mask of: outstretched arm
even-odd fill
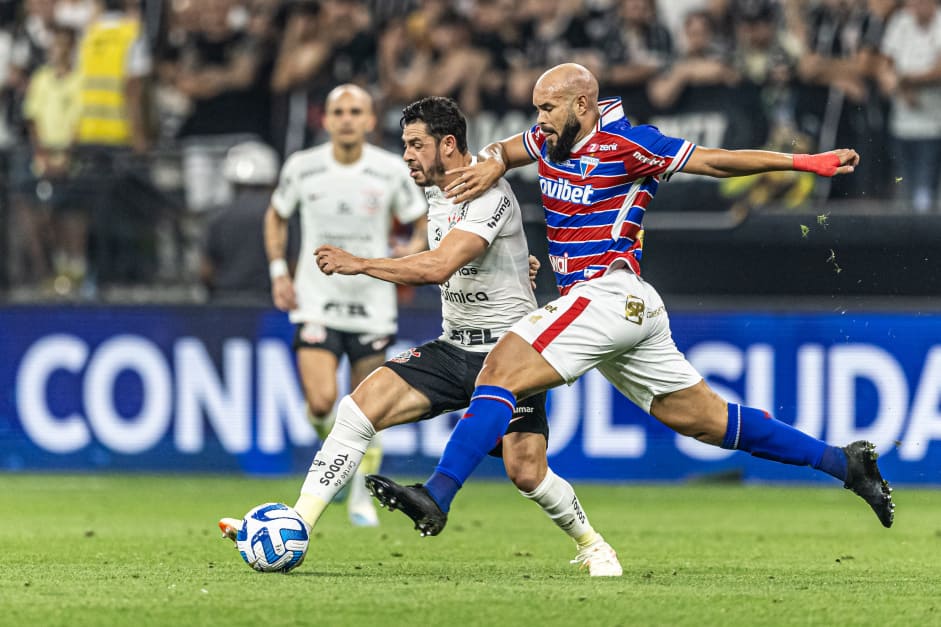
[[[733,177],[773,171],[806,171],[813,172],[821,176],[831,177],[835,175],[852,173],[859,162],[859,155],[853,149],[839,149],[819,154],[791,154],[760,150],[730,150],[696,147],[682,171],[687,173],[698,174],[721,178]]]
[[[387,258],[368,259],[354,256],[342,249],[333,246],[325,245],[316,249],[317,264],[321,271],[328,275],[336,273],[346,275],[365,274],[385,281],[406,285],[440,284],[445,282],[461,267],[480,256],[486,251],[488,245],[485,239],[476,234],[458,229],[452,229],[442,240],[439,246],[435,249],[395,259]]]
[[[519,167],[532,163],[533,159],[525,148],[523,134],[521,133],[503,140],[489,144],[479,152],[478,161],[475,165],[467,166],[448,171],[448,174],[456,173],[460,174],[444,190],[445,196],[452,199],[456,205],[475,199],[491,188],[508,169]]]

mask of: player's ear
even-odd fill
[[[456,151],[457,147],[457,141],[455,135],[445,135],[442,139],[442,143],[445,149],[445,155],[449,157]]]
[[[589,103],[586,95],[583,94],[576,96],[574,104],[575,113],[578,116],[584,115],[588,110]]]

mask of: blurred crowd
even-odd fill
[[[794,152],[853,146],[864,156],[859,172],[816,191],[831,199],[895,199],[902,211],[939,212],[938,191],[941,168],[941,9],[931,0],[0,0],[0,144],[6,193],[7,273],[14,284],[55,280],[55,290],[65,293],[102,282],[173,280],[198,275],[200,249],[215,215],[232,208],[241,182],[224,168],[229,149],[253,141],[272,147],[279,157],[324,139],[320,124],[325,94],[338,83],[355,82],[374,94],[382,123],[375,141],[398,150],[398,115],[403,104],[424,95],[447,95],[456,98],[471,120],[501,120],[515,111],[531,121],[531,86],[542,71],[558,62],[579,61],[599,76],[602,96],[622,96],[628,116],[636,122],[663,122],[662,130],[729,147],[762,146]],[[761,201],[799,202],[808,196],[800,178],[728,189]],[[718,130],[705,123],[726,115]]]

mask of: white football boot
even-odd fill
[[[236,541],[237,534],[242,522],[241,520],[233,518],[224,517],[219,520],[218,525],[223,534],[223,537],[227,538],[234,542]]]
[[[590,576],[595,577],[611,577],[620,576],[624,573],[615,551],[602,537],[599,541],[578,551],[577,555],[570,563],[578,565],[580,569],[588,569]]]

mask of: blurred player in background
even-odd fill
[[[854,150],[842,149],[816,155],[796,155],[756,150],[704,149],[684,140],[663,136],[654,126],[630,126],[619,99],[599,101],[596,77],[579,64],[562,64],[544,73],[534,87],[533,102],[538,112],[537,123],[530,130],[484,148],[485,161],[457,170],[446,191],[455,203],[465,203],[483,193],[510,168],[538,161],[550,256],[562,296],[519,320],[488,354],[467,412],[454,430],[436,470],[424,485],[404,487],[381,476],[366,480],[383,505],[392,500],[414,519],[445,520],[451,501],[511,419],[517,400],[572,381],[595,367],[626,397],[675,431],[713,445],[788,464],[810,466],[839,479],[872,507],[883,526],[890,527],[894,517],[891,490],[879,471],[873,444],[861,440],[842,448],[831,446],[771,417],[766,411],[726,402],[713,391],[674,345],[664,304],[655,289],[640,278],[641,223],[659,182],[679,171],[721,177],[790,170],[809,171],[824,176],[851,173],[860,158]]]
[[[441,189],[453,179],[444,172],[474,162],[467,148],[465,118],[453,99],[437,97],[419,100],[404,108],[402,120],[404,156],[416,184],[424,188],[429,204],[429,238],[431,250],[403,258],[362,258],[333,245],[317,248],[317,264],[327,275],[365,275],[404,285],[441,284],[443,332],[439,339],[409,350],[385,363],[339,403],[335,427],[312,463],[295,508],[312,528],[332,499],[353,474],[377,431],[398,424],[431,418],[467,406],[485,356],[512,322],[537,305],[530,283],[539,264],[530,268],[520,208],[508,183],[502,179],[478,198],[458,207],[446,199]],[[548,468],[546,456],[548,432],[544,392],[521,402],[495,448],[491,441],[490,454],[502,456],[507,474],[523,495],[539,504],[545,513],[577,543],[576,563],[589,570],[590,576],[619,576],[623,573],[615,552],[591,526],[571,485]],[[241,521],[223,518],[219,526],[233,540]],[[415,522],[423,532],[435,533],[436,520]]]
[[[329,279],[317,270],[311,254],[302,254],[292,280],[285,255],[289,217],[296,211],[300,212],[302,251],[312,251],[325,242],[342,246],[361,255],[375,257],[387,254],[393,217],[405,224],[413,223],[413,238],[402,252],[406,254],[427,249],[425,226],[426,203],[409,179],[408,171],[398,156],[365,142],[376,123],[371,96],[359,86],[347,84],[334,88],[326,98],[323,126],[330,136],[330,142],[292,154],[285,163],[265,217],[264,236],[275,307],[290,312],[290,320],[297,325],[294,346],[310,419],[323,441],[331,430],[337,391],[337,369],[343,354],[349,358],[351,387],[356,388],[366,375],[385,362],[385,351],[393,341],[397,328],[396,286],[364,276]],[[378,524],[377,514],[360,476],[351,485],[348,507],[350,518],[354,525],[371,526]],[[381,448],[377,439],[361,465],[364,475],[380,466]]]

